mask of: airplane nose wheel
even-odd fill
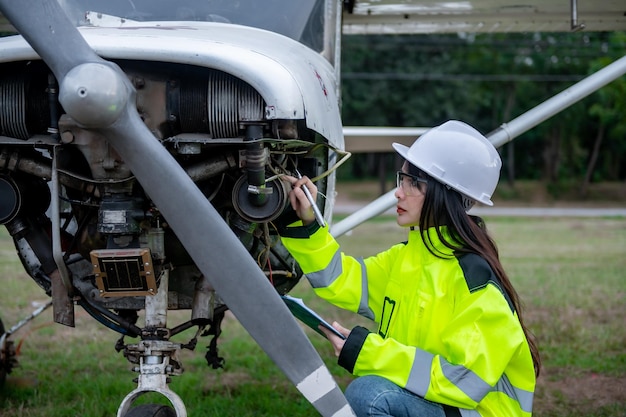
[[[169,375],[178,375],[182,374],[182,368],[176,358],[176,354],[180,349],[180,345],[169,341],[145,340],[137,344],[127,346],[126,350],[132,356],[139,355],[139,366],[134,369],[139,372],[138,387],[126,396],[119,407],[117,417],[187,417],[186,409],[181,398],[168,387]],[[173,407],[154,404],[140,405],[130,408],[138,397],[149,392],[157,393],[166,397]]]
[[[123,417],[176,417],[176,413],[171,407],[154,404],[149,404],[147,405],[140,405],[133,408]]]

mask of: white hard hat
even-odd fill
[[[491,142],[477,130],[465,123],[455,120],[451,120],[431,129],[417,139],[410,148],[398,143],[393,143],[394,149],[407,161],[437,180],[449,186],[463,195],[487,205],[492,206],[491,197],[498,183],[502,163],[499,154]]]

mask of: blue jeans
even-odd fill
[[[345,392],[345,396],[358,417],[388,416],[399,417],[446,417],[442,404],[431,402],[398,386],[385,378],[377,376],[364,376],[356,379],[350,383]]]

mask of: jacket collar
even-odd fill
[[[410,229],[408,237],[408,245],[416,248],[425,256],[433,256],[431,252],[427,249],[431,248],[433,252],[439,256],[448,257],[454,257],[454,251],[446,246],[445,245],[440,238],[435,227],[431,227],[422,232],[424,235],[428,234],[428,237],[425,236],[423,240],[420,234],[420,229],[418,228]],[[447,241],[453,241],[450,237],[450,233],[447,226],[441,226],[439,230],[443,238]]]

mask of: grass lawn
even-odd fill
[[[535,417],[626,416],[626,275],[626,218],[487,218],[487,224],[498,243],[502,259],[525,304],[528,325],[539,340],[544,366],[535,397]],[[16,333],[13,339],[19,348],[20,367],[16,368],[0,390],[0,417],[113,417],[122,399],[135,387],[131,366],[113,347],[119,335],[98,324],[77,306],[77,327],[69,328],[53,323],[51,308]],[[195,352],[183,351],[181,358],[186,371],[182,376],[174,377],[170,387],[184,400],[189,416],[310,416],[318,415],[260,349],[231,315],[226,318],[219,344],[220,354],[226,358],[226,368],[218,371],[208,368],[204,359],[208,338],[200,339]],[[23,271],[10,239],[4,229],[0,233],[0,316],[9,328],[49,298]],[[339,239],[345,251],[353,255],[366,256],[405,239],[404,231],[396,225],[393,218],[380,218],[368,222]],[[336,319],[347,326],[368,325],[367,321],[337,309],[314,297],[306,281],[301,281],[291,294],[300,297],[330,320]],[[312,342],[343,389],[352,377],[337,365],[330,345],[319,335],[306,329]],[[170,312],[170,322],[176,324],[187,318],[188,312]],[[177,341],[185,342],[192,337],[192,330],[176,336]],[[147,397],[146,402],[158,402],[161,398]]]

